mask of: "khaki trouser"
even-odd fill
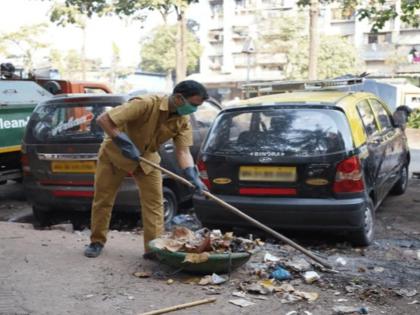
[[[91,216],[91,242],[97,242],[105,244],[110,222],[112,210],[117,192],[123,180],[128,175],[126,171],[116,168],[109,159],[105,152],[99,155],[95,178],[95,190]],[[164,230],[163,215],[162,179],[160,170],[154,170],[150,173],[146,175],[139,166],[132,175],[139,189],[142,220],[144,232],[144,243],[145,251],[148,252],[148,242],[160,236]]]

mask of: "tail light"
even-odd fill
[[[200,177],[203,182],[207,187],[209,189],[211,188],[211,184],[209,179],[208,177],[207,168],[205,164],[202,160],[199,160],[197,164],[197,166],[199,173]]]
[[[335,181],[333,187],[333,191],[336,193],[361,192],[364,190],[364,185],[360,160],[357,156],[354,156],[342,161],[337,165],[336,170],[336,174]]]
[[[32,172],[31,171],[29,164],[29,159],[27,154],[23,153],[22,152],[21,158],[21,162],[22,168],[24,175],[28,175]]]

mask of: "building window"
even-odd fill
[[[345,21],[352,20],[354,16],[355,11],[351,8],[345,8],[339,7],[337,8],[332,8],[331,10],[332,20],[341,21]]]
[[[392,34],[390,33],[369,33],[367,39],[368,44],[382,44],[391,43],[392,39]]]

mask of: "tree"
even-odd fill
[[[85,64],[86,69],[91,70],[99,69],[100,61],[95,59],[87,59],[83,60],[81,53],[74,49],[70,49],[64,54],[56,49],[51,49],[49,58],[52,67],[58,69],[62,77],[63,77],[69,80],[78,80],[82,79],[82,74],[83,61]]]
[[[345,38],[336,35],[326,36],[321,34],[319,45],[318,66],[316,76],[319,79],[324,79],[331,78],[350,73],[354,73],[357,72],[358,59],[357,52],[352,44]],[[287,79],[306,79],[308,76],[309,65],[308,60],[309,46],[307,37],[305,36],[297,40],[294,49],[291,50],[288,56],[288,62],[286,73]]]
[[[41,24],[21,26],[17,31],[4,34],[0,34],[0,48],[3,47],[4,54],[5,52],[11,53],[14,49],[18,51],[17,57],[23,58],[23,66],[27,69],[31,70],[34,66],[33,61],[34,53],[41,49],[48,47],[48,44],[40,39],[41,35],[46,31],[47,25],[43,23]]]
[[[318,56],[318,39],[317,35],[318,31],[318,27],[317,23],[319,12],[319,4],[327,4],[335,2],[342,5],[343,10],[356,10],[356,16],[358,16],[359,20],[368,19],[372,25],[371,28],[373,32],[376,32],[384,27],[386,22],[390,21],[398,17],[404,22],[415,27],[418,27],[420,23],[420,18],[416,11],[420,9],[420,1],[416,0],[394,0],[392,4],[385,0],[305,0],[299,0],[297,5],[304,6],[309,6],[310,16],[310,35],[309,56],[310,60],[309,67],[309,79],[313,79],[316,78],[316,72]]]
[[[50,16],[51,22],[55,23],[60,26],[66,26],[72,24],[80,28],[82,32],[81,62],[82,79],[85,80],[86,78],[86,19],[85,15],[80,13],[75,7],[63,5],[55,2],[51,9]]]
[[[187,36],[185,12],[189,4],[197,2],[199,0],[133,0],[131,1],[125,0],[65,0],[66,5],[76,8],[82,13],[86,14],[90,17],[94,14],[102,15],[107,14],[115,14],[119,16],[136,16],[142,19],[142,12],[145,10],[156,10],[160,12],[165,22],[168,14],[173,10],[176,12],[177,20],[176,47],[176,71],[177,81],[183,80],[186,74],[187,68]]]
[[[151,36],[144,41],[141,53],[141,58],[142,60],[140,65],[143,70],[154,72],[173,72],[176,68],[176,58],[175,60],[176,50],[175,42],[176,40],[177,26],[171,26],[163,25],[165,26],[160,26],[154,29]],[[187,46],[188,48],[186,61],[187,70],[194,71],[197,65],[202,49],[194,35],[189,31],[187,31]]]
[[[284,73],[286,79],[305,79],[308,77],[309,63],[309,44],[308,31],[306,27],[308,18],[304,13],[292,14],[287,14],[283,13],[276,17],[262,18],[257,22],[260,40],[257,42],[260,52],[267,54],[277,54],[282,53],[286,58]],[[357,52],[354,46],[346,39],[339,36],[321,36],[319,46],[318,66],[316,76],[319,78],[329,78],[357,71],[358,63]]]

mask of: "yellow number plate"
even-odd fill
[[[53,161],[51,165],[52,172],[57,173],[95,173],[96,165],[94,161]]]
[[[297,177],[296,174],[296,167],[289,167],[261,166],[240,166],[239,179],[242,181],[255,181],[278,182],[295,182]]]

